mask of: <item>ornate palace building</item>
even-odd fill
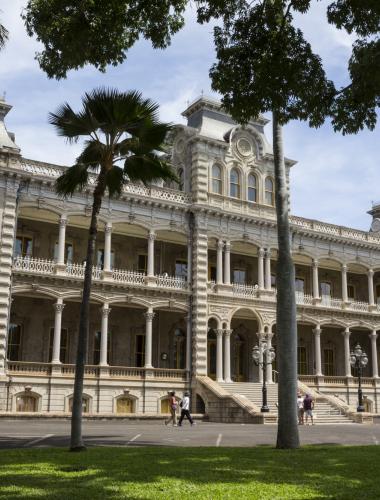
[[[275,411],[268,416],[260,414],[262,372],[252,361],[252,347],[263,342],[276,348],[276,282],[277,239],[274,201],[273,152],[263,132],[267,121],[263,116],[243,128],[234,123],[217,102],[201,96],[183,112],[188,124],[176,126],[170,139],[172,160],[181,182],[176,186],[126,184],[120,199],[105,199],[101,210],[91,300],[91,318],[83,404],[84,412],[92,415],[159,414],[168,412],[168,390],[175,390],[180,397],[185,389],[192,390],[194,411],[208,414],[213,420],[262,422],[276,419]],[[24,158],[12,134],[7,132],[3,119],[12,107],[0,100],[0,412],[32,412],[62,414],[70,412],[73,387],[78,321],[94,178],[85,191],[66,201],[58,198],[53,187],[56,179],[67,167]],[[371,232],[360,231],[291,215],[292,246],[296,272],[299,388],[314,394],[329,417],[344,418],[354,413],[357,402],[357,374],[351,370],[349,353],[358,342],[370,358],[362,379],[367,412],[378,412],[378,365],[377,332],[380,327],[380,240],[376,205],[371,212],[374,218]],[[276,367],[274,363],[265,373],[273,411],[276,391]],[[286,159],[287,174],[296,162]]]

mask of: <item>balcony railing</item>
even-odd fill
[[[179,369],[159,368],[153,368],[114,366],[101,367],[97,365],[85,365],[85,378],[101,377],[103,372],[107,372],[106,376],[115,379],[142,380],[148,377],[161,380],[185,381],[187,376],[186,370]],[[54,365],[50,363],[44,363],[20,361],[7,361],[7,369],[10,374],[15,375],[50,376],[52,375],[73,378],[75,374],[75,365],[71,364],[64,364]]]
[[[233,295],[250,298],[256,298],[258,295],[258,285],[249,285],[243,284],[233,283]]]
[[[16,256],[13,262],[13,271],[23,273],[30,273],[44,275],[54,275],[58,266],[55,261],[25,256]],[[93,266],[92,271],[92,277],[95,281],[103,279],[103,275],[108,281],[120,284],[138,285],[140,286],[145,285],[146,277],[144,273],[126,270],[113,269],[110,276],[104,276],[103,271],[100,267]],[[182,277],[175,277],[164,274],[152,277],[150,283],[161,288],[181,290],[188,290],[188,283],[186,279]],[[60,275],[83,280],[85,272],[85,264],[70,263],[65,266],[64,270],[59,271]]]

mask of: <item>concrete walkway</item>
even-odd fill
[[[187,422],[181,427],[165,427],[162,422],[85,421],[83,425],[83,432],[87,446],[203,446],[222,447],[226,446],[247,447],[262,445],[275,446],[277,427],[273,425],[266,425],[224,424],[201,422],[191,428]],[[69,443],[70,429],[70,422],[66,420],[58,420],[44,419],[22,421],[1,419],[0,424],[0,448],[9,448],[38,447],[60,446],[67,447]],[[326,425],[304,426],[299,428],[300,432],[301,444],[376,445],[380,444],[380,425],[341,424],[343,425]]]

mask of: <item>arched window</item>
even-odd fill
[[[253,202],[257,202],[257,180],[255,175],[253,174],[249,174],[248,179],[248,201]]]
[[[179,180],[178,185],[178,189],[182,191],[184,190],[184,172],[182,168],[181,167],[178,171],[178,176]]]
[[[240,198],[240,177],[238,172],[236,169],[232,169],[230,175],[230,196],[236,198]]]
[[[212,191],[213,193],[222,194],[222,172],[221,167],[217,165],[213,165],[212,170]]]
[[[265,203],[269,205],[274,205],[274,185],[273,180],[270,176],[265,179]]]
[[[37,412],[38,401],[36,397],[32,395],[28,394],[25,393],[16,397],[16,412]]]
[[[90,412],[90,398],[87,396],[83,396],[82,399],[82,413],[86,414]],[[68,409],[70,413],[72,412],[73,402],[73,397],[72,395],[69,399],[68,404]]]
[[[117,399],[116,404],[116,412],[117,414],[121,414],[134,413],[135,412],[134,403],[135,403],[134,399],[133,399],[129,397],[121,397]]]

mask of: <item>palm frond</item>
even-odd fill
[[[88,114],[84,111],[77,113],[73,110],[69,104],[65,103],[58,108],[55,113],[49,113],[48,118],[49,123],[55,127],[58,134],[60,136],[66,137],[70,143],[78,140],[80,136],[88,136],[96,130],[97,126]]]
[[[103,159],[106,153],[107,146],[97,141],[91,140],[85,142],[85,146],[81,153],[77,158],[77,163],[89,166],[93,169],[101,165]]]
[[[150,182],[162,179],[166,181],[174,181],[178,182],[179,180],[177,176],[168,163],[162,160],[154,153],[150,153],[140,156],[134,155],[127,158],[124,164],[124,174],[132,181],[140,181],[146,184]]]
[[[56,180],[55,187],[57,194],[63,197],[73,196],[75,191],[83,191],[87,184],[88,180],[88,169],[87,165],[77,163],[69,168],[69,169]]]
[[[127,182],[127,178],[122,168],[115,165],[111,169],[107,171],[106,176],[106,185],[108,189],[109,195],[110,197],[119,196],[121,193],[123,185]]]
[[[5,44],[9,37],[9,32],[5,27],[4,25],[0,24],[0,49],[2,49],[5,45]]]

